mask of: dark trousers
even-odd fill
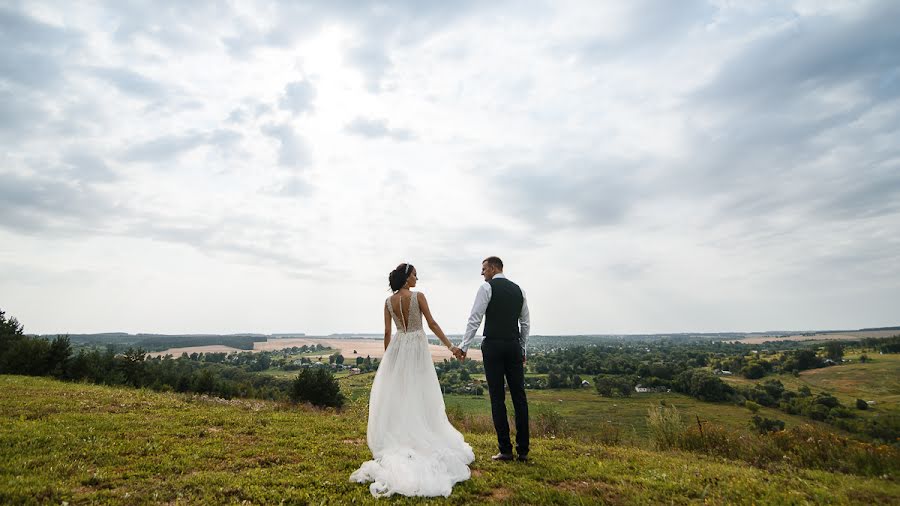
[[[516,430],[516,450],[519,455],[527,455],[529,450],[529,432],[528,409],[524,383],[524,370],[522,349],[517,339],[493,339],[488,337],[483,340],[481,347],[485,372],[491,403],[493,423],[497,434],[500,453],[512,453],[512,447],[505,399],[504,378],[508,386],[514,409]]]

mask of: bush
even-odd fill
[[[754,415],[751,420],[751,426],[760,434],[764,434],[784,430],[785,425],[784,421],[762,417],[758,415]]]
[[[684,429],[684,425],[680,414],[676,408],[661,405],[648,409],[648,416],[647,423],[651,438],[657,448],[663,450],[678,447],[680,437]]]
[[[308,402],[314,405],[319,406],[341,407],[345,400],[337,382],[330,371],[317,367],[315,368],[308,368],[301,371],[291,385],[290,396],[294,402]]]
[[[869,476],[895,475],[900,469],[900,449],[887,445],[878,445],[860,442],[806,424],[789,429],[755,435],[743,434],[708,423],[702,431],[692,426],[673,436],[674,447],[683,450],[745,461],[757,467],[767,467],[774,464],[788,464],[796,467]]]
[[[865,400],[861,399],[856,399],[856,405],[857,409],[862,410],[867,410],[869,406],[868,407],[868,403]]]
[[[551,406],[538,405],[530,414],[529,419],[529,430],[530,434],[538,437],[561,436],[568,433],[568,428],[562,415]]]
[[[765,375],[766,371],[763,365],[758,362],[752,362],[740,370],[743,376],[748,379],[757,379],[761,378]]]

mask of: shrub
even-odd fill
[[[308,402],[314,405],[319,406],[341,407],[346,399],[341,392],[337,381],[333,376],[331,372],[319,367],[315,368],[308,368],[301,371],[291,385],[290,396],[294,402]]]
[[[541,437],[554,436],[561,436],[569,432],[565,420],[559,412],[552,407],[548,406],[539,405],[530,413],[529,420],[529,430],[531,434]]]
[[[889,445],[881,445],[859,442],[807,424],[785,430],[760,434],[743,434],[708,423],[701,429],[691,426],[674,436],[675,447],[682,450],[740,460],[761,468],[782,463],[796,467],[869,476],[895,475],[900,469],[900,449]]]
[[[869,406],[868,407],[868,403],[865,400],[861,399],[856,399],[856,405],[857,409],[862,410],[867,410]]]
[[[758,415],[754,415],[751,420],[751,426],[760,434],[764,434],[784,430],[785,425],[784,421],[762,417]]]
[[[766,371],[763,365],[758,362],[751,362],[740,371],[746,379],[757,379],[761,378],[765,375]]]
[[[684,429],[684,425],[680,414],[674,406],[670,407],[659,405],[648,410],[648,414],[647,423],[651,438],[657,448],[663,450],[677,447],[679,439]]]

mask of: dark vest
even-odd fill
[[[520,335],[518,323],[524,299],[522,292],[518,285],[504,278],[495,278],[488,281],[491,287],[491,297],[485,313],[485,323],[483,335],[488,338],[501,339],[518,339]]]

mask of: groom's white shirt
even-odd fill
[[[459,347],[463,352],[467,352],[468,349],[482,323],[486,310],[491,299],[492,291],[491,286],[487,281],[480,286],[469,317],[465,335]],[[519,341],[523,351],[526,355],[526,344],[530,329],[530,316],[524,290],[522,291],[523,299],[521,313],[519,317],[520,336]],[[502,273],[498,273],[493,277],[498,279],[502,278],[507,279]]]

